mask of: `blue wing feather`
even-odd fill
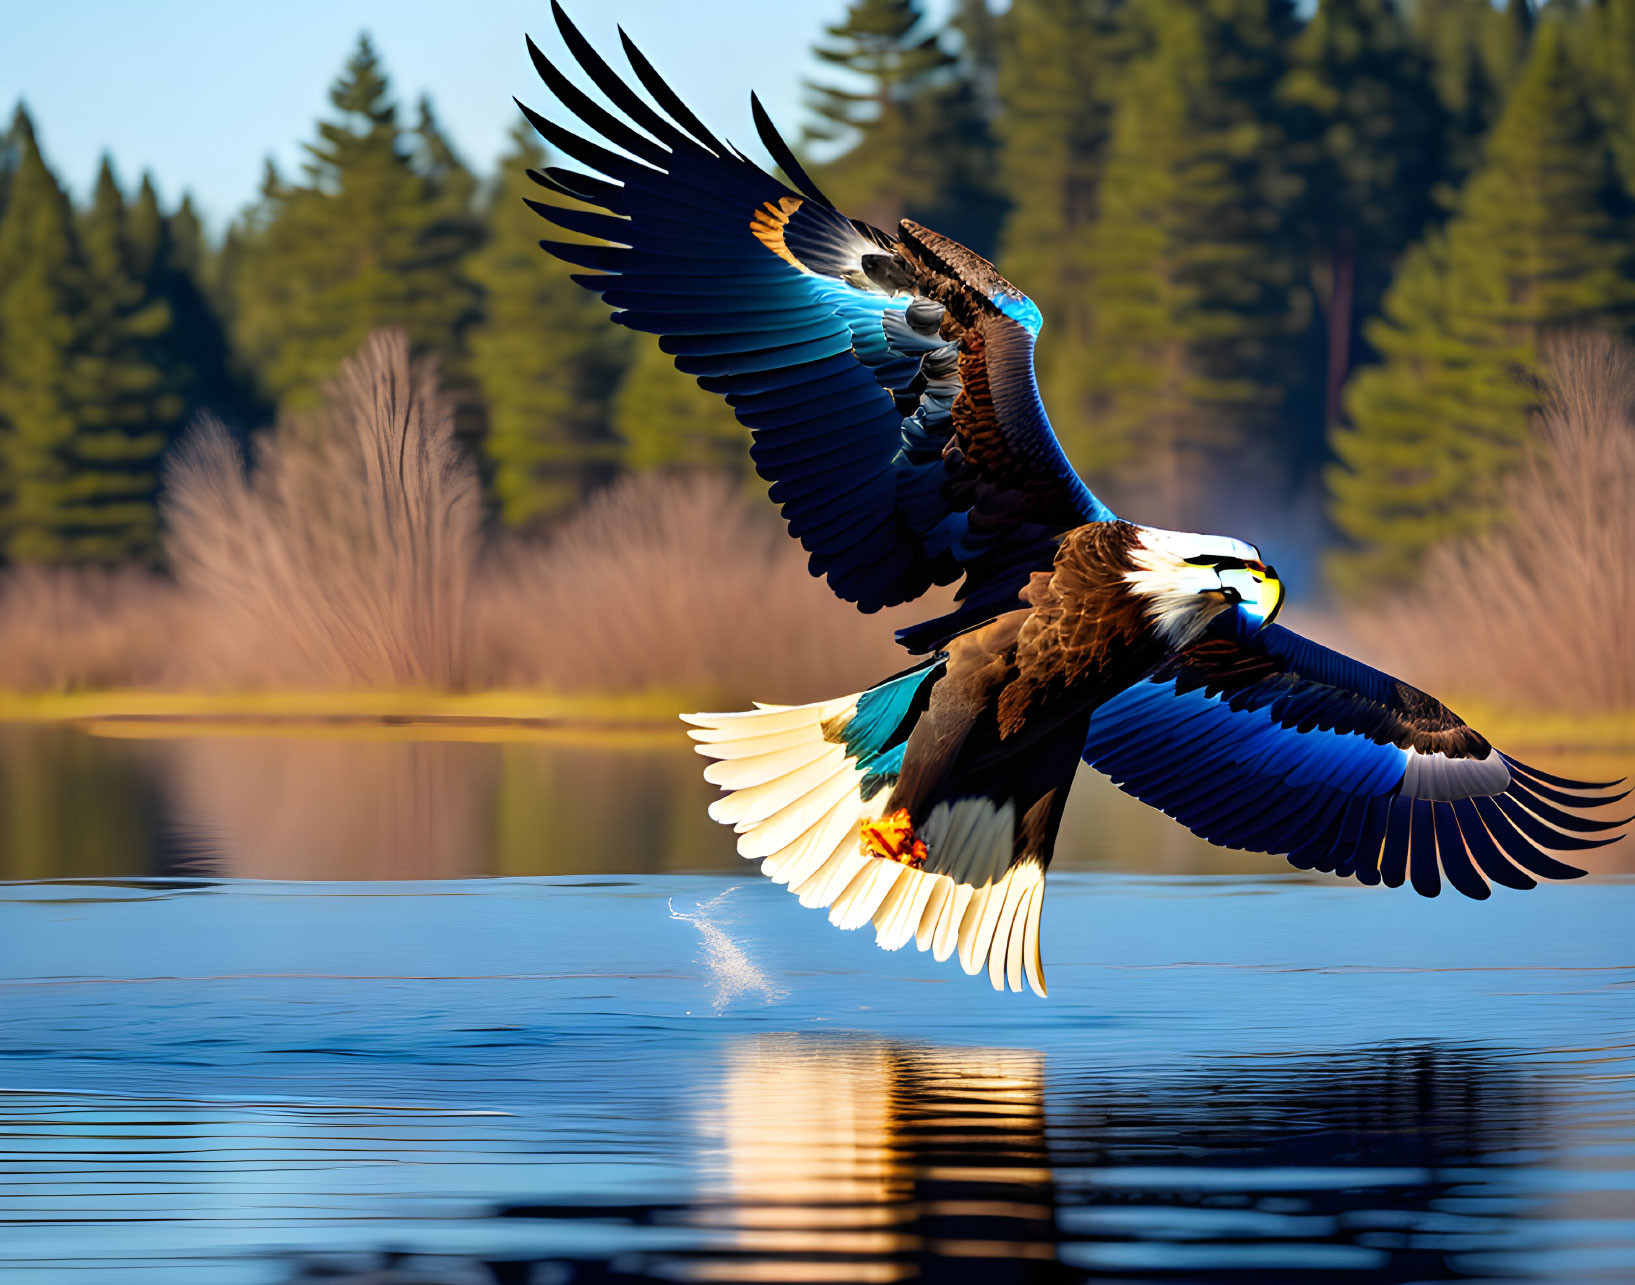
[[[1537,782],[1505,760],[1438,703],[1387,675],[1275,625],[1256,632],[1240,619],[1223,619],[1213,638],[1169,660],[1098,708],[1090,722],[1083,758],[1123,788],[1220,846],[1284,854],[1299,868],[1324,870],[1394,887],[1409,882],[1422,895],[1435,896],[1445,883],[1467,897],[1486,898],[1492,884],[1525,889],[1541,878],[1571,878],[1584,873],[1549,854],[1599,848],[1626,822],[1583,815],[1625,796],[1588,794],[1592,786],[1560,779],[1547,801]],[[1409,778],[1413,756],[1443,763],[1427,784]],[[1509,770],[1494,773],[1495,759]]]

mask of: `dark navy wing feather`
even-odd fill
[[[616,112],[590,98],[529,41],[529,53],[548,91],[595,137],[582,136],[523,107],[526,117],[555,150],[597,172],[591,176],[555,166],[531,175],[542,188],[594,208],[529,202],[550,223],[598,244],[545,239],[545,250],[583,269],[574,280],[601,293],[621,324],[658,335],[679,368],[726,400],[754,436],[750,453],[790,526],[837,594],[869,610],[914,599],[931,587],[964,578],[957,612],[900,635],[920,652],[996,613],[1014,608],[1032,570],[1048,569],[1063,531],[1112,516],[1072,471],[1044,415],[1031,369],[1038,310],[985,262],[958,245],[910,223],[890,234],[837,213],[802,168],[757,101],[751,102],[756,128],[793,189],[754,165],[704,127],[621,32],[626,54],[651,103],[620,78],[552,4],[567,51]]]
[[[1552,856],[1615,842],[1605,834],[1627,823],[1585,816],[1626,796],[1590,793],[1614,783],[1583,783],[1548,776],[1499,752],[1441,703],[1408,684],[1275,625],[1252,633],[1234,612],[1203,640],[1171,657],[1095,711],[1083,757],[1125,790],[1221,846],[1285,854],[1293,865],[1393,887],[1408,881],[1421,895],[1436,896],[1444,882],[1467,897],[1486,898],[1492,885],[1530,889],[1538,878],[1573,878],[1584,872]]]

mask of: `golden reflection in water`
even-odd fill
[[[717,868],[733,856],[705,811],[713,792],[702,782],[689,756],[666,743],[497,743],[321,736],[190,736],[148,744],[169,806],[168,821],[189,870],[235,877],[294,879],[448,879],[495,875],[610,874]]]
[[[1028,1279],[1054,1262],[1054,1200],[1044,1135],[1042,1057],[1031,1050],[912,1049],[871,1041],[816,1040],[794,1034],[746,1038],[731,1049],[720,1093],[699,1117],[709,1178],[702,1219],[732,1230],[731,1250],[687,1263],[689,1278],[719,1281],[896,1281],[920,1276],[928,1260],[968,1260],[971,1280],[983,1279],[983,1261],[1006,1264],[1006,1279]]]
[[[365,741],[295,738],[223,737],[178,739],[161,746],[170,761],[165,776],[175,807],[176,827],[211,872],[227,876],[286,879],[411,879],[468,877],[486,874],[494,824],[490,806],[498,765],[490,748],[428,741]]]

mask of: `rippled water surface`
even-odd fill
[[[1050,999],[1002,995],[912,950],[888,956],[730,862],[723,836],[689,829],[694,798],[668,751],[481,746],[484,755],[301,755],[248,742],[210,757],[199,744],[135,747],[62,740],[52,752],[96,760],[80,774],[0,743],[7,883],[0,895],[0,1281],[403,1285],[671,1281],[1627,1281],[1635,1274],[1635,881],[1616,873],[1478,904],[1266,874],[1053,873],[1044,929]],[[1155,857],[1136,831],[1084,809],[1074,858],[1096,843],[1151,870],[1186,862],[1185,845]],[[646,781],[624,810],[594,781]],[[582,873],[490,877],[506,863]]]

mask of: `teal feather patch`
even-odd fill
[[[863,768],[870,769],[887,751],[901,746],[929,700],[930,687],[944,672],[946,656],[939,654],[924,664],[887,680],[864,692],[859,698],[853,715],[832,739],[839,739],[850,756]],[[900,748],[895,760],[900,767]]]
[[[906,747],[906,737],[892,748],[881,753],[868,762],[867,771],[859,783],[859,799],[864,802],[872,800],[881,790],[894,786],[901,773]]]

